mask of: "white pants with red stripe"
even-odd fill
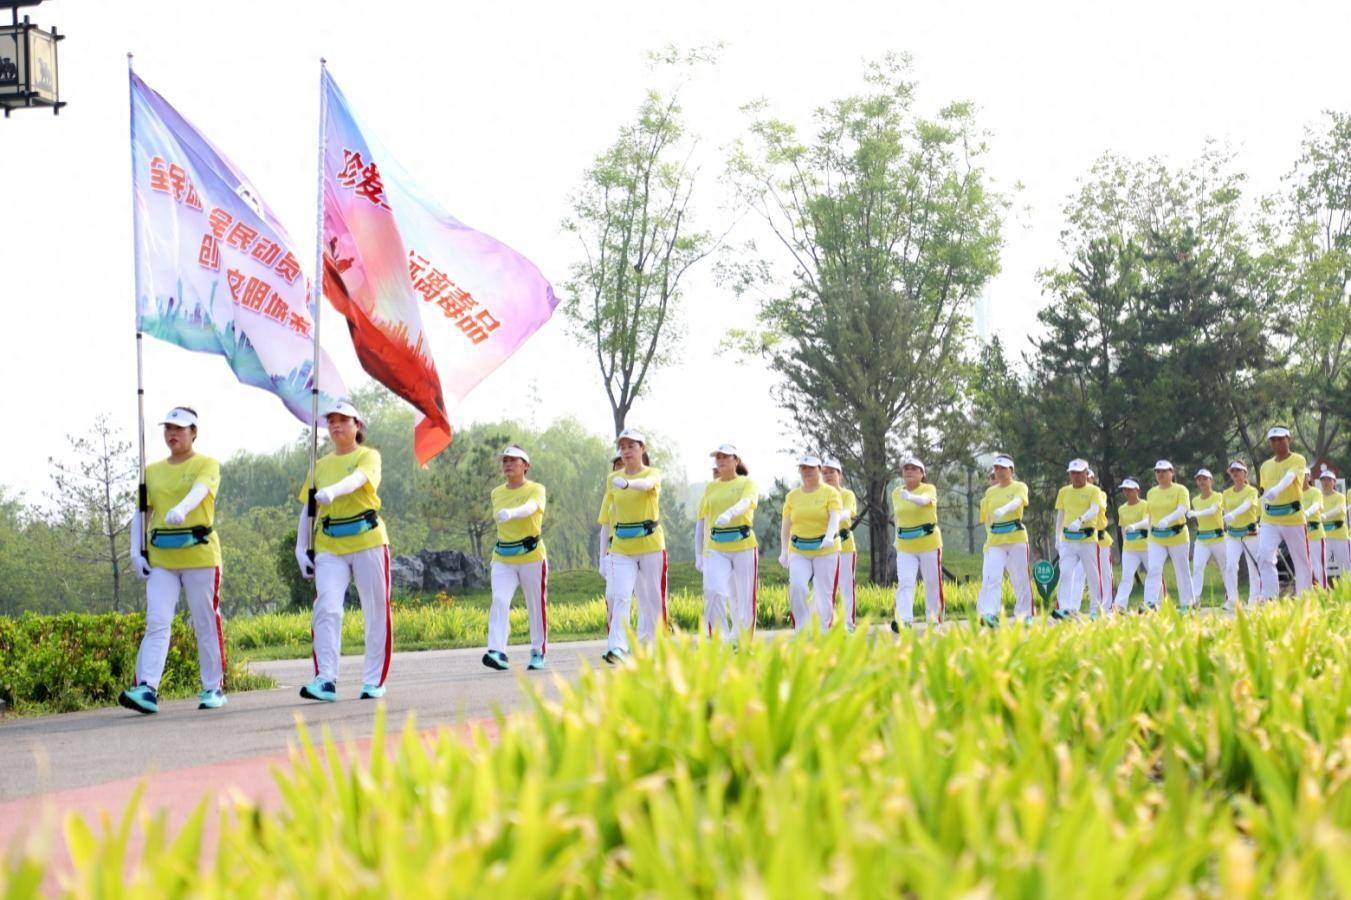
[[[1260,541],[1257,533],[1240,538],[1229,536],[1225,538],[1224,579],[1226,598],[1225,609],[1232,610],[1237,606],[1239,595],[1238,583],[1240,563],[1246,566],[1249,584],[1249,606],[1253,605],[1261,599],[1260,584],[1261,575],[1255,563],[1260,552]]]
[[[1325,565],[1325,578],[1330,580],[1330,573],[1335,570],[1338,578],[1346,578],[1348,574],[1348,568],[1351,564],[1351,543],[1347,538],[1337,537],[1324,537]]]
[[[1100,582],[1100,606],[1090,608],[1103,613],[1111,613],[1113,605],[1113,571],[1111,555],[1111,545],[1098,547],[1098,567]]]
[[[344,600],[349,583],[355,582],[363,613],[365,637],[363,684],[382,686],[386,681],[392,654],[392,628],[390,602],[389,559],[388,546],[384,545],[344,554],[318,553],[315,562],[316,598],[312,614],[313,653],[316,676],[336,683],[339,671]]]
[[[917,578],[923,578],[925,589],[927,618],[931,622],[941,622],[943,618],[944,602],[941,574],[941,548],[917,553],[897,550],[896,554],[897,562],[897,586],[895,604],[897,620],[907,624],[913,622],[913,606]]]
[[[1033,614],[1032,588],[1030,582],[1030,547],[1026,541],[1018,543],[985,547],[983,559],[981,587],[977,599],[978,616],[990,615],[999,616],[1002,610],[1002,585],[1006,573],[1016,598],[1015,615],[1021,619]]]
[[[214,690],[223,686],[225,651],[222,619],[219,609],[220,568],[210,567],[183,569],[153,568],[146,585],[147,602],[146,631],[140,646],[136,663],[136,682],[148,684],[158,691],[171,640],[171,627],[180,593],[184,596],[196,637],[201,681],[204,690]]]
[[[1204,585],[1206,565],[1212,561],[1223,576],[1227,563],[1227,550],[1224,541],[1204,542],[1199,540],[1194,543],[1192,554],[1192,571],[1191,576],[1192,594],[1195,599],[1199,603]]]
[[[758,549],[754,547],[739,551],[727,552],[711,550],[706,553],[703,565],[703,582],[705,605],[705,624],[708,635],[727,636],[729,619],[731,636],[738,639],[743,632],[753,634],[757,612],[758,590]]]
[[[1102,599],[1102,584],[1099,548],[1095,541],[1088,540],[1078,541],[1061,541],[1057,547],[1060,558],[1060,587],[1057,599],[1058,609],[1082,611],[1083,589],[1087,583],[1091,610],[1099,609]]]
[[[855,628],[856,620],[856,578],[857,556],[856,551],[841,551],[839,555],[840,563],[839,575],[836,587],[836,598],[843,602],[843,617],[847,628],[851,631]]]
[[[488,621],[488,650],[506,653],[509,634],[509,614],[512,601],[518,588],[524,599],[529,620],[531,647],[542,655],[547,652],[547,596],[548,566],[546,558],[517,564],[493,560],[490,574],[492,598]]]
[[[1135,576],[1141,570],[1148,571],[1148,555],[1147,548],[1123,550],[1121,556],[1121,577],[1115,593],[1114,608],[1118,611],[1124,611],[1128,609],[1130,595],[1133,589]]]
[[[1326,571],[1327,567],[1326,543],[1321,535],[1316,538],[1308,538],[1309,550],[1311,565],[1311,578],[1313,584],[1322,587],[1327,587]]]
[[[660,550],[644,554],[627,555],[611,552],[607,557],[606,591],[608,615],[608,649],[628,652],[627,631],[631,599],[636,598],[638,610],[636,636],[640,642],[649,643],[654,639],[658,623],[665,627],[667,620],[667,551]]]
[[[1296,593],[1301,593],[1312,586],[1312,569],[1306,528],[1303,524],[1285,525],[1262,522],[1259,532],[1259,550],[1258,559],[1261,572],[1260,585],[1262,599],[1275,599],[1279,590],[1279,580],[1276,559],[1281,543],[1285,544],[1290,554],[1293,567]]]
[[[840,565],[839,552],[830,552],[817,556],[804,556],[791,550],[788,559],[790,612],[793,629],[797,632],[808,625],[814,610],[820,620],[822,633],[827,631],[833,623],[833,601]]]
[[[1191,577],[1189,567],[1189,545],[1185,543],[1167,546],[1151,541],[1148,547],[1147,574],[1144,589],[1144,600],[1147,607],[1156,608],[1159,604],[1164,587],[1164,566],[1168,559],[1172,561],[1179,596],[1177,601],[1182,609],[1188,609],[1194,604],[1194,597],[1191,588]]]

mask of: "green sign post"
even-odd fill
[[[1044,605],[1049,605],[1050,597],[1058,583],[1060,571],[1059,566],[1059,561],[1038,560],[1032,567],[1032,576]]]

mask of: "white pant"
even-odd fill
[[[839,552],[835,552],[809,557],[789,551],[789,585],[790,615],[793,629],[796,633],[808,624],[814,609],[820,620],[822,632],[827,631],[833,623],[833,600],[840,564]],[[808,604],[809,591],[813,602]]]
[[[710,637],[715,633],[722,637],[727,637],[729,617],[732,637],[739,637],[743,631],[753,635],[757,612],[758,588],[758,549],[753,547],[741,551],[727,552],[711,550],[705,554],[703,566],[703,582],[705,605],[705,626]]]
[[[1346,578],[1348,574],[1348,568],[1351,564],[1351,541],[1345,538],[1338,538],[1325,537],[1325,576],[1335,568],[1338,574],[1337,578]]]
[[[1311,578],[1314,585],[1327,588],[1326,571],[1326,563],[1327,559],[1325,546],[1326,542],[1321,537],[1308,540],[1311,565]]]
[[[898,621],[908,624],[913,621],[913,607],[917,576],[923,578],[926,601],[926,616],[931,623],[943,621],[944,599],[941,576],[941,548],[917,553],[897,550],[897,587],[895,600],[896,614]]]
[[[667,620],[667,555],[665,549],[644,554],[630,555],[611,553],[607,555],[606,592],[607,605],[608,649],[629,651],[626,632],[629,622],[630,602],[636,597],[638,610],[637,637],[640,642],[650,643],[654,638],[658,621],[665,627]]]
[[[313,655],[316,676],[335,683],[338,679],[344,600],[349,582],[355,582],[362,608],[365,634],[365,654],[363,670],[363,684],[382,686],[386,681],[392,654],[392,634],[388,545],[342,554],[318,553],[315,562],[316,597],[312,615]]]
[[[1225,536],[1224,581],[1226,597],[1225,609],[1234,609],[1238,602],[1238,577],[1241,562],[1246,568],[1249,584],[1249,606],[1254,605],[1263,596],[1260,589],[1261,574],[1255,562],[1260,552],[1260,543],[1258,535],[1254,534],[1240,538]]]
[[[1212,543],[1196,541],[1193,547],[1192,569],[1191,580],[1193,597],[1199,604],[1203,589],[1207,563],[1213,560],[1217,568],[1223,576],[1227,563],[1227,552],[1226,545],[1222,540]]]
[[[1113,572],[1110,546],[1098,546],[1098,567],[1100,582],[1100,605],[1091,609],[1104,613],[1111,612],[1113,604],[1113,586],[1112,582]]]
[[[1305,525],[1280,525],[1263,522],[1260,527],[1258,559],[1261,571],[1260,586],[1262,599],[1274,599],[1279,592],[1279,578],[1277,570],[1276,559],[1280,544],[1284,542],[1290,554],[1293,567],[1296,593],[1301,593],[1312,586],[1312,569]]]
[[[542,655],[547,652],[547,602],[548,566],[546,558],[535,561],[517,564],[495,561],[491,562],[491,583],[492,599],[488,622],[488,650],[505,653],[509,634],[509,615],[511,603],[518,587],[525,601],[530,627],[531,648]]]
[[[1099,548],[1095,541],[1061,541],[1058,545],[1061,569],[1060,576],[1061,583],[1057,605],[1062,610],[1072,609],[1076,611],[1082,611],[1083,589],[1086,582],[1091,603],[1090,609],[1095,610],[1099,608],[1103,596]]]
[[[843,615],[845,623],[849,630],[853,631],[856,621],[856,578],[857,556],[856,551],[843,552],[839,553],[840,565],[837,586],[837,598],[843,601]]]
[[[977,600],[978,614],[999,616],[1002,609],[1002,587],[1004,575],[1007,574],[1015,595],[1015,616],[1021,619],[1034,614],[1030,574],[1030,547],[1027,542],[985,547],[982,568],[982,581]]]
[[[219,609],[220,568],[173,569],[153,568],[146,584],[147,607],[146,630],[138,652],[136,664],[136,680],[158,690],[166,661],[171,639],[171,628],[180,592],[184,595],[196,637],[199,660],[199,669],[203,690],[213,690],[223,687],[225,648],[222,619]]]
[[[1115,610],[1123,611],[1128,609],[1130,595],[1132,591],[1136,574],[1140,569],[1148,570],[1148,552],[1146,547],[1138,550],[1123,550],[1121,563],[1122,569],[1120,581],[1117,587],[1114,603]]]
[[[1164,587],[1164,566],[1166,561],[1171,559],[1177,584],[1179,606],[1183,609],[1188,609],[1194,604],[1194,597],[1191,588],[1191,577],[1189,569],[1189,546],[1185,543],[1167,546],[1151,541],[1148,547],[1147,574],[1144,590],[1144,599],[1146,606],[1153,608],[1158,607]]]

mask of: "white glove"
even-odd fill
[[[307,549],[298,545],[295,554],[299,567],[301,575],[304,579],[309,580],[313,579],[315,575],[314,564],[309,558]]]
[[[137,578],[143,581],[148,580],[151,574],[152,568],[147,559],[139,553],[135,553],[132,557],[132,565],[133,571]]]
[[[170,525],[181,525],[189,514],[200,505],[209,493],[209,489],[205,484],[197,483],[192,487],[179,504],[166,512],[166,523]]]
[[[1230,525],[1235,520],[1236,516],[1233,512],[1229,512],[1224,514],[1223,519],[1225,525]]]
[[[732,518],[729,512],[725,512],[719,515],[715,520],[715,525],[721,527],[728,525]]]
[[[621,475],[615,475],[612,479],[612,485],[618,489],[626,489],[629,483],[627,478]]]
[[[500,509],[495,514],[495,520],[499,523],[504,523],[512,519],[511,512],[507,509]]]
[[[133,516],[129,526],[130,556],[133,572],[139,579],[144,580],[148,579],[151,569],[146,556],[143,552],[144,543],[143,538],[143,520],[141,511],[137,511]]]
[[[1203,513],[1194,509],[1188,509],[1186,513],[1186,518],[1193,519],[1199,519],[1199,516]]]
[[[1082,524],[1080,517],[1072,520],[1065,526],[1065,530],[1070,531],[1080,531]]]
[[[788,566],[788,554],[786,550],[780,552],[780,554],[778,558],[778,562],[782,567],[787,568]]]
[[[331,504],[335,498],[329,488],[321,488],[316,491],[316,503],[322,506],[326,506]]]
[[[702,552],[695,555],[695,562],[696,570],[701,573],[704,571],[704,564],[705,556]]]
[[[175,506],[166,512],[165,518],[166,524],[173,526],[181,525],[186,520],[187,511],[183,510],[181,506]]]
[[[309,558],[309,545],[312,529],[312,521],[308,513],[308,504],[302,505],[297,527],[297,535],[295,547],[295,555],[302,577],[307,580],[312,579],[315,573],[313,561]]]
[[[1020,504],[1020,499],[1015,499],[996,509],[994,513],[994,518],[1000,518],[1013,512]]]
[[[905,501],[913,503],[915,502],[916,495],[904,488],[902,488],[899,492],[900,497]]]
[[[607,567],[608,553],[602,553],[599,558],[598,563],[598,572],[603,577],[608,577]]]
[[[831,549],[835,546],[836,535],[833,533],[829,533],[823,536],[820,546],[820,549]]]

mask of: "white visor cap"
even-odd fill
[[[517,458],[528,464],[530,463],[530,458],[527,452],[522,448],[516,445],[508,445],[500,454],[500,458]]]
[[[175,407],[169,411],[159,423],[161,425],[171,425],[179,427],[190,427],[198,424],[198,420],[196,415],[184,407]]]

